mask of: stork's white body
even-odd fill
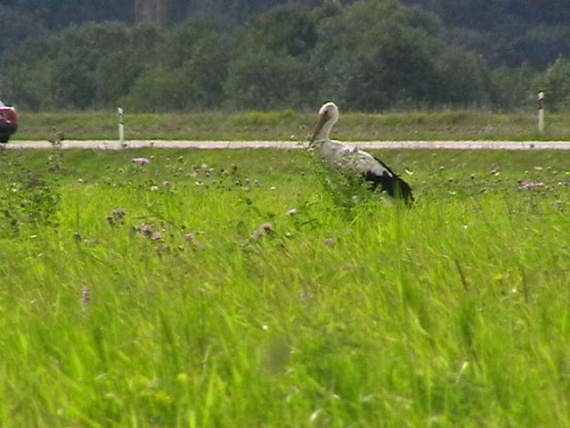
[[[373,156],[366,152],[348,144],[343,143],[336,141],[331,140],[327,141],[317,141],[318,149],[318,153],[321,158],[326,161],[329,166],[335,170],[347,173],[358,173],[362,174],[371,173],[379,175],[387,174],[392,176],[392,173],[380,163]]]
[[[332,101],[323,105],[319,111],[319,118],[312,135],[310,146],[317,151],[318,156],[326,162],[331,170],[362,177],[365,181],[370,183],[373,188],[380,188],[385,191],[391,196],[403,199],[408,204],[414,202],[410,186],[381,161],[370,154],[351,145],[331,140],[329,136],[332,128],[339,118],[338,108]]]

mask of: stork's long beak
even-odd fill
[[[319,134],[322,128],[328,119],[328,113],[324,113],[319,116],[319,117],[314,129],[313,132],[312,136],[309,143],[313,143]]]

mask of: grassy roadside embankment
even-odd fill
[[[542,135],[538,135],[536,113],[499,114],[480,111],[456,111],[377,114],[345,113],[341,112],[341,117],[335,131],[335,138],[348,141],[399,140],[570,140],[570,118],[564,114],[546,114],[546,129]],[[125,125],[127,140],[286,140],[305,141],[316,119],[316,112],[299,113],[291,111],[274,112],[175,114],[125,114]],[[118,138],[118,114],[111,112],[65,113],[20,113],[20,127],[13,140],[46,140],[54,135],[54,126],[65,133],[67,139],[79,140],[88,139],[114,140]]]

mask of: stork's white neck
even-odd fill
[[[333,117],[330,117],[329,119],[325,121],[321,129],[316,136],[316,140],[330,140],[330,133],[337,119]]]
[[[332,128],[337,121],[339,117],[339,112],[337,106],[332,102],[328,102],[323,105],[319,111],[319,119],[315,128],[312,140],[315,141],[330,141],[330,133]]]

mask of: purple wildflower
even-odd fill
[[[153,241],[158,241],[163,239],[163,236],[161,232],[153,232],[150,237],[149,239]]]
[[[151,225],[143,225],[140,229],[141,232],[145,237],[150,238],[151,238],[154,232]]]
[[[132,158],[132,163],[136,163],[141,165],[145,165],[149,163],[151,161],[147,158],[142,157]]]
[[[257,240],[261,239],[264,235],[263,231],[258,229],[252,233],[251,239]]]
[[[543,187],[546,185],[542,182],[524,182],[520,184],[520,189],[531,189],[536,188]]]
[[[262,238],[263,236],[268,235],[275,233],[275,230],[271,222],[267,222],[262,224],[261,224],[259,228],[252,233],[252,239],[257,240]]]

